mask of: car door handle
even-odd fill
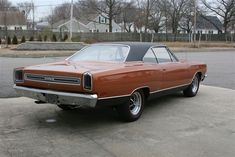
[[[166,71],[166,69],[162,69],[162,71]]]

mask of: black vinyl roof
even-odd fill
[[[130,47],[130,50],[128,55],[126,59],[126,61],[141,61],[144,56],[148,50],[150,48],[154,46],[164,46],[165,48],[165,45],[160,43],[141,42],[107,42],[103,43],[96,43],[99,44],[115,44],[126,45]]]

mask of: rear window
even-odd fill
[[[103,44],[105,45],[92,45],[85,48],[78,52],[70,58],[68,59],[71,61],[113,61],[124,62],[129,52],[129,47],[124,45],[107,45]]]

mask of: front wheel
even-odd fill
[[[145,99],[144,94],[142,90],[138,90],[133,93],[132,93],[128,102],[124,104],[117,106],[117,110],[122,119],[123,120],[128,122],[132,122],[138,120],[141,115],[143,111],[144,107]]]
[[[184,95],[188,97],[192,97],[196,96],[197,93],[199,89],[200,81],[200,76],[197,74],[196,74],[191,84],[183,91]]]

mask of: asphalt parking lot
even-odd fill
[[[43,156],[46,157],[94,157],[186,157],[234,157],[235,151],[235,108],[234,104],[235,100],[235,91],[233,90],[214,87],[202,86],[196,98],[186,98],[179,94],[163,97],[149,103],[146,107],[141,118],[137,121],[132,123],[124,123],[120,122],[115,111],[109,108],[100,110],[85,110],[63,111],[53,105],[47,104],[35,105],[32,100],[24,98],[0,99],[0,156],[3,157],[35,157]]]
[[[223,157],[234,157],[235,153],[235,81],[235,52],[217,52],[191,53],[177,53],[178,58],[185,58],[191,60],[199,60],[208,64],[208,77],[200,88],[198,95],[192,98],[186,98],[180,93],[157,99],[148,103],[141,118],[137,121],[132,123],[124,123],[120,121],[115,110],[108,108],[96,110],[85,110],[63,111],[54,105],[48,104],[34,104],[33,100],[25,98],[0,98],[0,157],[35,157],[43,156],[48,157],[78,157],[89,157],[93,156],[100,157],[157,157]],[[0,97],[12,97],[16,96],[12,88],[12,71],[14,67],[58,61],[65,58],[0,58]]]

